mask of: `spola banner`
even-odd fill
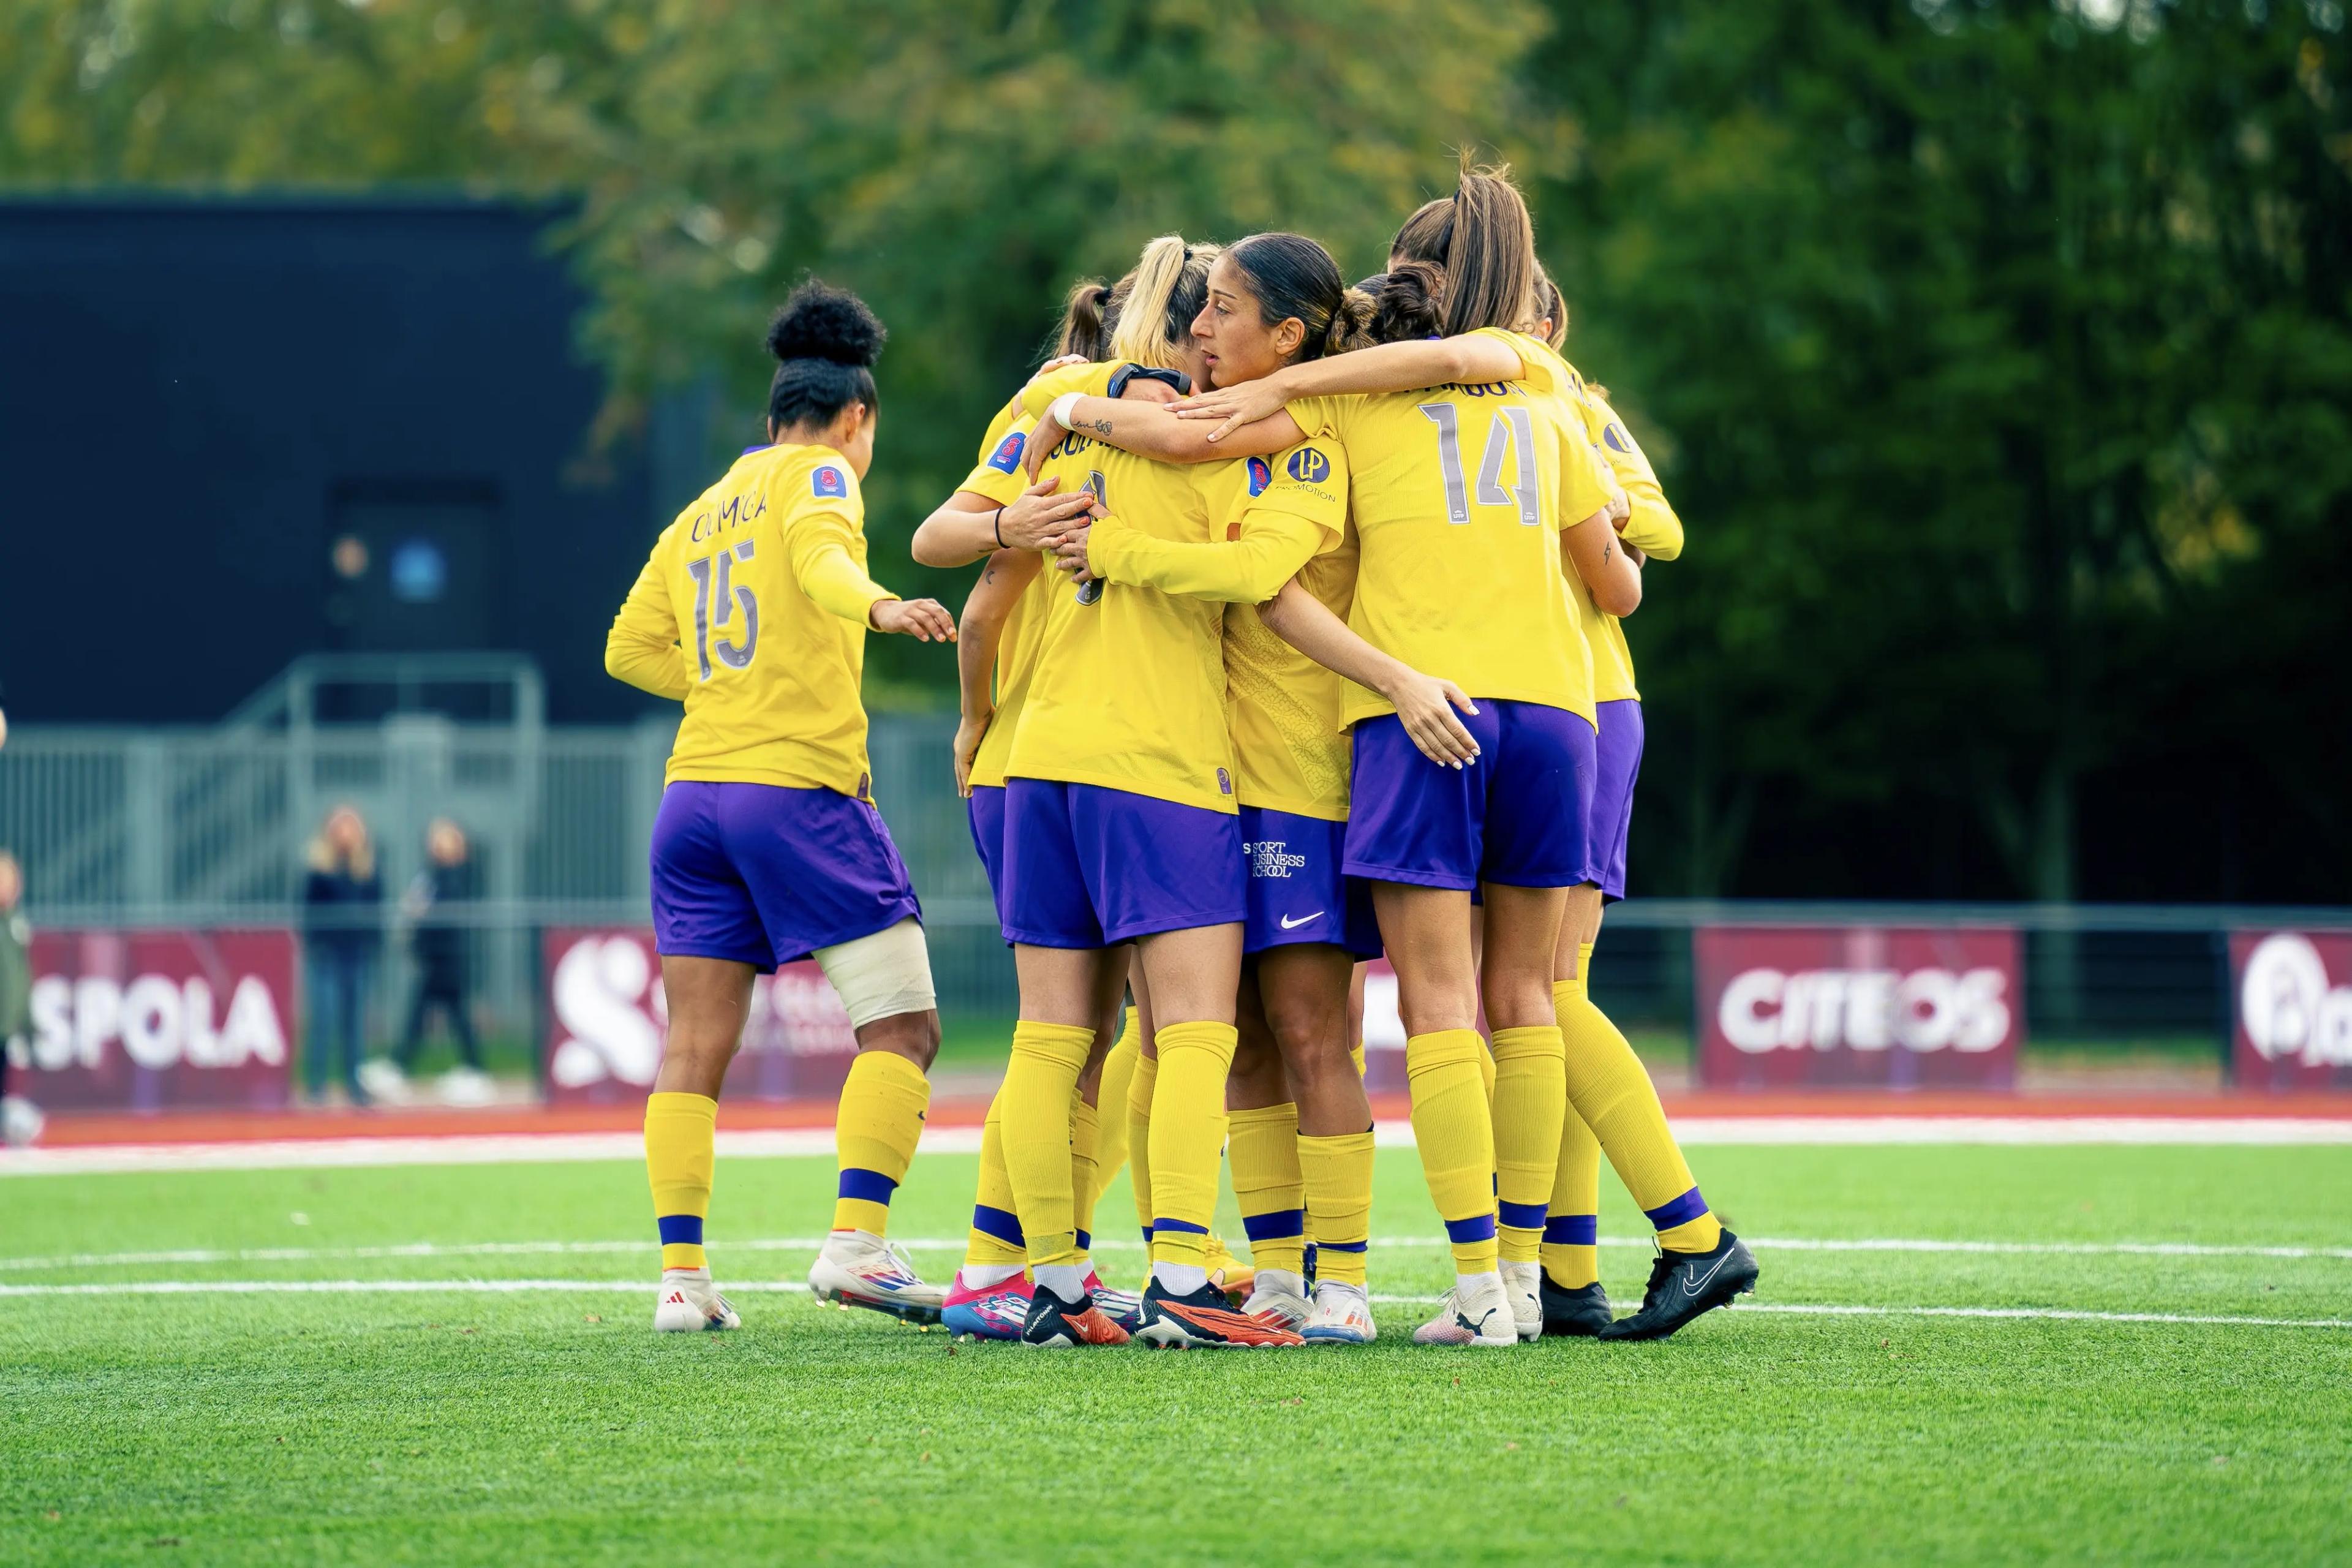
[[[288,1101],[296,1016],[297,939],[289,930],[37,930],[31,946],[33,1028],[30,1037],[9,1045],[13,1062],[27,1070],[27,1096],[47,1108],[156,1110],[179,1107],[280,1108]]]
[[[2231,932],[2231,952],[2235,1002],[2232,1054],[2233,1079],[2240,1087],[2277,1090],[2352,1089],[2352,932],[2241,931]]]
[[[1702,927],[1694,935],[1700,1080],[1710,1088],[1765,1089],[1825,1086],[2012,1088],[2022,1029],[2021,942],[2015,930],[1997,928],[1812,927]]]
[[[667,1014],[653,934],[648,931],[624,929],[549,930],[544,936],[548,1030],[542,1061],[550,1104],[613,1104],[642,1100],[654,1083],[667,1031]],[[836,994],[814,961],[803,961],[756,979],[741,1046],[726,1078],[723,1092],[728,1099],[831,1098],[838,1094],[856,1049],[854,1030]]]

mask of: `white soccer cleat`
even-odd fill
[[[712,1283],[709,1268],[695,1269],[664,1269],[653,1327],[656,1332],[717,1331],[740,1328],[740,1318]]]
[[[1314,1313],[1316,1304],[1306,1296],[1303,1276],[1286,1271],[1261,1268],[1255,1273],[1252,1291],[1240,1310],[1246,1315],[1272,1314],[1291,1331],[1299,1331]]]
[[[1538,1262],[1515,1262],[1507,1260],[1500,1263],[1499,1269],[1505,1292],[1511,1307],[1517,1338],[1524,1342],[1540,1338],[1543,1329],[1543,1315],[1540,1299],[1541,1264]]]
[[[946,1287],[926,1283],[914,1273],[909,1260],[878,1237],[863,1231],[832,1232],[810,1270],[807,1283],[817,1300],[866,1308],[919,1324],[939,1323],[949,1292]]]
[[[1377,1333],[1366,1294],[1360,1288],[1334,1281],[1318,1283],[1312,1312],[1299,1331],[1307,1343],[1364,1344],[1373,1342]]]
[[[30,1146],[37,1140],[46,1123],[46,1117],[33,1102],[21,1097],[10,1096],[0,1100],[0,1144],[14,1147]],[[0,1048],[5,1048],[5,1042],[0,1042]]]
[[[371,1100],[394,1105],[407,1104],[412,1098],[410,1084],[405,1073],[396,1063],[383,1058],[372,1058],[362,1062],[357,1070],[358,1084]]]
[[[1414,1331],[1416,1344],[1494,1348],[1511,1347],[1520,1343],[1515,1318],[1498,1274],[1485,1274],[1446,1294],[1435,1317]]]

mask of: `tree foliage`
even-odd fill
[[[1403,211],[1447,184],[1454,148],[1475,145],[1517,160],[1576,320],[1570,357],[1615,391],[1690,524],[1689,556],[1658,573],[1633,634],[1653,727],[1635,879],[1655,891],[2224,892],[2248,853],[2277,895],[2337,898],[2352,875],[2352,834],[2337,804],[2352,758],[2347,524],[2352,524],[2352,89],[2340,0],[1647,0],[1642,5],[1160,0],[567,0],[528,7],[387,0],[26,0],[0,58],[0,183],[17,187],[115,182],[212,188],[421,183],[570,197],[561,239],[597,300],[582,337],[613,376],[604,439],[627,440],[682,390],[749,426],[763,377],[757,328],[793,276],[809,268],[863,291],[892,326],[873,524],[887,574],[921,581],[899,554],[908,528],[961,473],[985,415],[1034,357],[1074,276],[1116,276],[1149,236],[1304,229],[1368,272]],[[941,679],[940,661],[882,649],[884,678]]]

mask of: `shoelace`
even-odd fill
[[[898,1275],[910,1283],[920,1283],[919,1277],[913,1269],[910,1254],[900,1244],[894,1241],[885,1241],[885,1251]]]
[[[1654,1261],[1643,1298],[1643,1310],[1654,1304],[1660,1290],[1667,1279],[1675,1265],[1675,1259],[1660,1249]]]

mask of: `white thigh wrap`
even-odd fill
[[[877,933],[814,951],[815,959],[840,998],[855,1028],[882,1018],[934,1009],[936,1001],[924,932],[919,921],[910,916]]]

